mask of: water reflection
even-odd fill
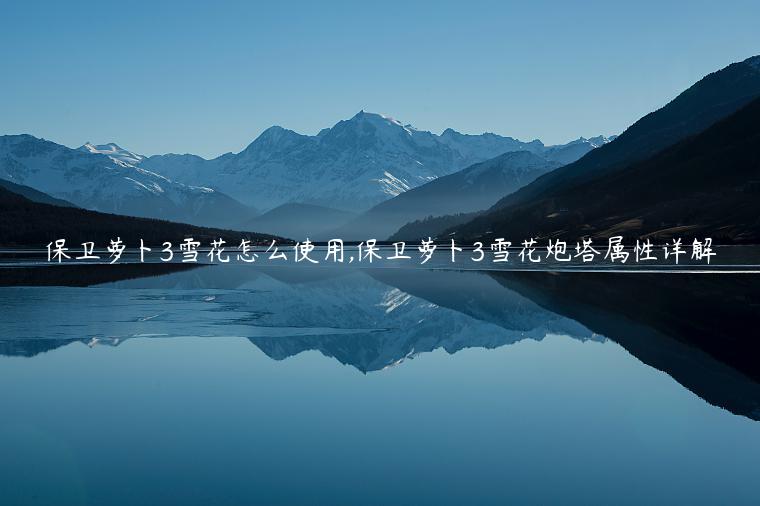
[[[93,344],[118,344],[133,337],[232,336],[246,337],[271,357],[280,360],[307,350],[317,350],[365,372],[381,370],[420,353],[442,348],[451,353],[469,347],[493,348],[528,338],[539,340],[553,332],[581,339],[593,338],[593,334],[571,319],[563,318],[506,289],[489,275],[474,272],[428,271],[378,273],[356,269],[260,268],[233,267],[205,267],[163,276],[101,284],[86,290],[67,287],[30,287],[4,288],[0,293],[7,316],[3,323],[5,354],[29,355],[75,341]],[[400,290],[392,281],[399,276],[419,287],[448,287],[442,295],[448,302],[434,301]]]
[[[184,268],[163,274],[140,266],[119,269],[90,267],[84,270],[0,271],[0,391],[0,504],[208,505],[271,504],[652,504],[756,504],[756,478],[760,470],[760,432],[754,327],[758,298],[751,277],[687,277],[533,272],[493,273],[394,269],[254,268],[245,266]]]
[[[222,266],[188,268],[174,265],[168,274],[158,275],[155,265],[118,268],[100,266],[5,270],[2,277],[5,285],[39,285],[41,279],[62,285],[96,285],[84,290],[70,286],[8,286],[0,289],[0,306],[4,307],[0,331],[0,354],[29,357],[75,342],[116,346],[129,339],[199,336],[208,338],[234,336],[246,338],[274,360],[282,360],[312,349],[365,373],[382,370],[439,348],[451,354],[470,347],[492,349],[528,339],[539,341],[554,333],[582,341],[612,339],[646,364],[664,371],[708,402],[753,419],[760,419],[760,370],[755,366],[759,348],[756,333],[760,293],[752,275],[698,275],[452,271],[448,270]],[[53,275],[39,275],[44,269]]]

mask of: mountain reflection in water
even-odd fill
[[[0,303],[4,312],[0,330],[0,354],[31,357],[73,342],[95,345],[118,345],[128,339],[191,336],[209,337],[236,336],[247,338],[267,355],[278,361],[312,349],[366,373],[382,370],[440,347],[451,354],[472,347],[491,349],[530,339],[538,341],[556,333],[580,340],[613,340],[647,365],[663,371],[708,402],[752,419],[760,419],[760,370],[756,366],[759,347],[756,330],[760,306],[760,291],[753,275],[712,275],[447,271],[443,270],[225,266],[201,267],[156,275],[155,270],[117,269],[107,266],[91,266],[71,272],[72,267],[45,268],[49,275],[39,277],[40,269],[4,269],[2,277],[4,285],[36,285],[0,287]],[[86,289],[69,286],[37,286],[43,278],[50,284],[87,286],[89,275],[96,284]]]

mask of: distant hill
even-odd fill
[[[25,197],[31,201],[41,203],[65,207],[78,207],[73,204],[65,200],[56,198],[27,186],[21,185],[2,179],[0,179],[0,188],[3,188],[11,192]]]
[[[760,56],[755,56],[742,62],[732,64],[703,78],[662,108],[643,117],[612,141],[592,151],[579,160],[542,177],[498,202],[493,208],[504,208],[526,204],[536,199],[546,198],[557,192],[592,179],[599,173],[621,169],[634,162],[646,159],[661,150],[703,130],[736,111],[760,95]]]
[[[271,235],[206,228],[154,219],[136,218],[96,212],[70,207],[64,207],[36,202],[4,188],[0,188],[0,246],[22,246],[45,247],[50,241],[61,238],[66,239],[68,244],[79,246],[81,242],[94,241],[100,247],[107,245],[110,240],[119,237],[130,247],[137,247],[141,238],[149,245],[160,246],[165,240],[176,244],[191,236],[206,245],[212,240],[222,238],[232,245],[237,246],[242,238],[248,238],[255,242],[263,243],[271,240]]]
[[[709,236],[717,241],[729,243],[760,243],[760,99],[756,99],[737,112],[697,135],[684,140],[652,157],[619,170],[599,175],[595,179],[552,193],[528,206],[493,210],[464,225],[451,229],[459,239],[504,236],[524,238],[531,237],[561,237],[576,241],[580,236],[599,236],[622,235],[632,238],[647,236],[666,238],[673,236],[701,237]]]
[[[275,234],[299,241],[308,238],[312,240],[327,240],[333,237],[327,237],[326,232],[344,224],[357,215],[349,212],[316,205],[296,203],[284,204],[242,224],[241,228]]]
[[[488,208],[503,196],[529,183],[538,177],[560,166],[560,163],[547,160],[541,156],[525,151],[517,151],[502,154],[492,159],[472,165],[456,173],[441,177],[416,188],[406,191],[391,199],[381,203],[347,224],[336,232],[341,237],[353,239],[364,239],[369,238],[386,239],[406,223],[427,217],[461,213],[468,213]]]

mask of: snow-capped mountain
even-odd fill
[[[228,153],[209,161],[193,154],[144,156],[113,143],[103,144],[86,143],[76,150],[27,135],[3,137],[0,146],[0,177],[27,186],[91,210],[225,227],[243,224],[257,213],[254,208],[267,210],[289,203],[311,204],[357,213],[438,178],[507,152],[527,151],[547,160],[564,163],[589,151],[604,140],[600,138],[578,140],[563,146],[546,146],[538,140],[526,142],[493,134],[465,135],[448,128],[440,135],[420,130],[389,117],[362,111],[350,119],[341,121],[313,136],[303,135],[278,126],[270,127],[240,153]]]
[[[206,184],[225,192],[245,203],[266,209],[290,202],[307,203],[351,210],[362,209],[462,167],[463,158],[429,132],[418,131],[383,116],[361,112],[351,119],[340,122],[316,136],[307,136],[276,126],[266,130],[240,153],[224,155],[212,160],[171,155],[150,157],[140,165],[188,184]]]
[[[133,216],[150,217],[203,225],[223,226],[234,223],[254,214],[252,210],[229,197],[210,188],[181,184],[141,167],[137,167],[125,161],[123,150],[105,149],[101,145],[77,150],[28,135],[0,135],[0,178],[30,187],[87,209]]]
[[[440,135],[420,130],[383,115],[361,111],[350,119],[342,121],[312,137],[277,126],[267,129],[240,153],[229,153],[209,161],[193,155],[156,155],[141,161],[139,166],[186,184],[208,186],[229,194],[242,202],[265,210],[290,202],[308,203],[357,212],[442,176],[458,171],[474,163],[486,160],[510,151],[529,151],[553,161],[559,156],[564,160],[569,157],[538,141],[525,142],[493,134],[467,135],[448,129]],[[577,151],[579,157],[594,148],[590,142],[584,142]]]
[[[106,155],[115,160],[121,161],[131,165],[136,165],[146,158],[145,156],[126,150],[114,143],[110,143],[102,145],[94,145],[88,142],[79,148],[80,151],[89,152],[89,153]]]

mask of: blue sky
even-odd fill
[[[3,50],[0,77],[0,134],[29,133],[71,146],[114,141],[140,153],[189,152],[210,156],[242,149],[265,128],[274,124],[312,134],[363,109],[383,113],[435,133],[449,127],[468,133],[490,131],[523,139],[539,138],[551,144],[582,136],[617,133],[646,113],[661,106],[703,75],[760,52],[760,1],[708,2],[545,2],[519,2],[209,2],[204,6],[183,2],[154,5],[150,2],[3,2],[0,39]]]

